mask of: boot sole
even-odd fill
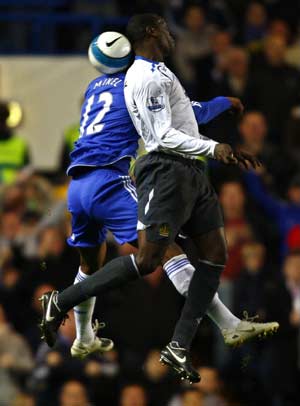
[[[193,379],[191,375],[186,372],[182,367],[175,365],[174,364],[171,360],[166,357],[165,355],[161,354],[160,358],[160,362],[165,365],[169,366],[171,369],[177,373],[181,380],[188,380],[190,384],[196,383],[200,381],[200,376],[198,380]]]

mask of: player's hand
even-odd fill
[[[250,169],[251,167],[255,169],[261,165],[260,161],[255,157],[247,152],[241,151],[233,151],[232,147],[228,144],[221,144],[216,145],[214,153],[215,159],[226,164],[233,164],[238,165],[246,169]]]
[[[223,163],[228,164],[238,164],[238,161],[234,154],[234,152],[232,148],[229,144],[225,144],[221,143],[217,144],[214,151],[214,155],[215,159]]]
[[[242,115],[244,111],[244,106],[239,98],[233,97],[227,97],[231,104],[231,110],[235,112],[239,115]]]
[[[258,158],[251,154],[243,151],[236,151],[235,150],[234,155],[238,162],[238,165],[247,170],[252,168],[255,169],[259,168],[261,165],[261,163]]]

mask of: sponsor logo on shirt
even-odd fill
[[[152,112],[158,112],[164,109],[165,108],[165,104],[163,102],[163,96],[158,96],[156,97],[151,97],[147,99],[147,103],[146,105],[148,109]]]

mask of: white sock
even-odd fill
[[[195,270],[193,266],[189,261],[186,255],[182,254],[172,258],[165,263],[163,267],[167,275],[177,290],[180,294],[186,297],[188,292],[189,284]],[[221,329],[230,329],[235,328],[240,321],[237,317],[233,315],[230,311],[223,303],[220,299],[218,293],[216,293],[208,309],[207,314],[216,325]]]
[[[96,301],[96,297],[93,297],[85,301],[74,307],[74,313],[76,329],[76,339],[85,344],[89,344],[94,340],[95,334],[92,327],[92,317]],[[90,276],[84,273],[79,269],[74,281],[74,285],[75,284],[84,280]]]
[[[241,320],[234,315],[224,304],[220,299],[218,293],[216,293],[208,309],[207,314],[209,316],[211,320],[215,322],[220,329],[234,329],[238,325]]]
[[[178,292],[182,295],[186,297],[188,292],[190,282],[194,272],[195,268],[191,264],[185,254],[184,254],[173,257],[165,263],[163,267],[168,277],[171,281],[175,287]]]

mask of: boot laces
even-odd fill
[[[241,320],[248,322],[253,322],[259,319],[259,315],[251,316],[251,317],[249,316],[247,311],[243,311],[243,319]]]
[[[104,327],[106,326],[105,322],[99,322],[97,318],[92,325],[93,330],[95,334],[96,335],[100,329],[106,328]]]

